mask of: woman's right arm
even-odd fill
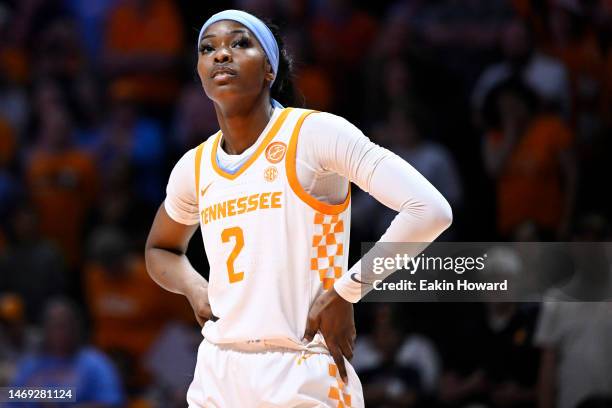
[[[158,210],[148,236],[145,249],[146,264],[150,277],[163,288],[171,292],[186,295],[189,288],[195,284],[203,284],[207,286],[205,279],[194,269],[185,255],[189,241],[196,230],[198,225],[189,226],[181,224],[174,221],[169,217],[163,204]]]
[[[191,265],[185,254],[190,240],[199,225],[199,215],[195,185],[195,149],[191,149],[176,163],[170,175],[167,187],[165,200],[157,212],[146,243],[145,254],[147,270],[152,279],[166,290],[186,296],[195,312],[197,320],[201,325],[212,316],[208,299],[208,283]]]
[[[208,299],[208,283],[191,265],[186,255],[188,243],[199,225],[184,225],[173,220],[167,213],[163,203],[158,210],[148,236],[145,251],[146,264],[148,273],[155,282],[168,291],[186,296],[194,310],[198,324],[203,325],[212,315]]]

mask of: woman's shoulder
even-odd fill
[[[305,117],[300,134],[314,132],[315,134],[322,135],[333,133],[343,133],[358,130],[350,121],[343,117],[329,112],[310,109],[294,108],[296,110],[301,114],[311,112]]]
[[[346,119],[338,115],[334,114],[330,112],[307,108],[292,107],[291,109],[296,112],[300,115],[306,113],[312,113],[307,116],[308,120],[315,120],[336,121],[346,121]]]

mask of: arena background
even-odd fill
[[[608,0],[399,0],[395,1],[295,0],[192,1],[144,0],[0,0],[0,386],[80,383],[83,398],[96,406],[182,407],[194,367],[199,331],[185,298],[162,291],[145,273],[143,246],[155,210],[164,198],[166,178],[179,157],[217,129],[216,116],[195,75],[196,39],[199,27],[212,12],[232,6],[257,13],[280,26],[295,62],[295,82],[305,106],[345,116],[373,140],[405,158],[436,186],[453,206],[454,223],[440,239],[450,241],[610,241],[611,194],[612,2]],[[501,407],[612,407],[612,308],[605,303],[576,303],[552,310],[543,320],[541,304],[364,303],[355,307],[359,335],[353,363],[362,378],[368,407],[478,406]],[[360,242],[378,240],[394,214],[354,187],[352,218],[351,263],[359,257]],[[201,238],[197,233],[188,252],[193,265],[207,276]],[[56,356],[85,351],[88,358],[63,359]]]

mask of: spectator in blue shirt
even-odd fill
[[[68,301],[60,299],[50,301],[45,309],[43,325],[43,343],[39,352],[25,358],[19,365],[12,386],[17,387],[39,387],[43,388],[54,387],[66,389],[71,388],[78,407],[82,404],[93,405],[98,408],[115,407],[121,406],[125,400],[118,373],[109,359],[99,351],[82,343],[81,332],[81,321],[77,307]],[[27,405],[19,405],[23,407],[42,407],[37,402]]]

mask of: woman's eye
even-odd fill
[[[213,49],[210,45],[206,44],[202,44],[199,49],[200,53],[207,53],[213,51]]]
[[[249,45],[249,40],[246,38],[242,38],[238,40],[232,45],[235,47],[248,47]]]

